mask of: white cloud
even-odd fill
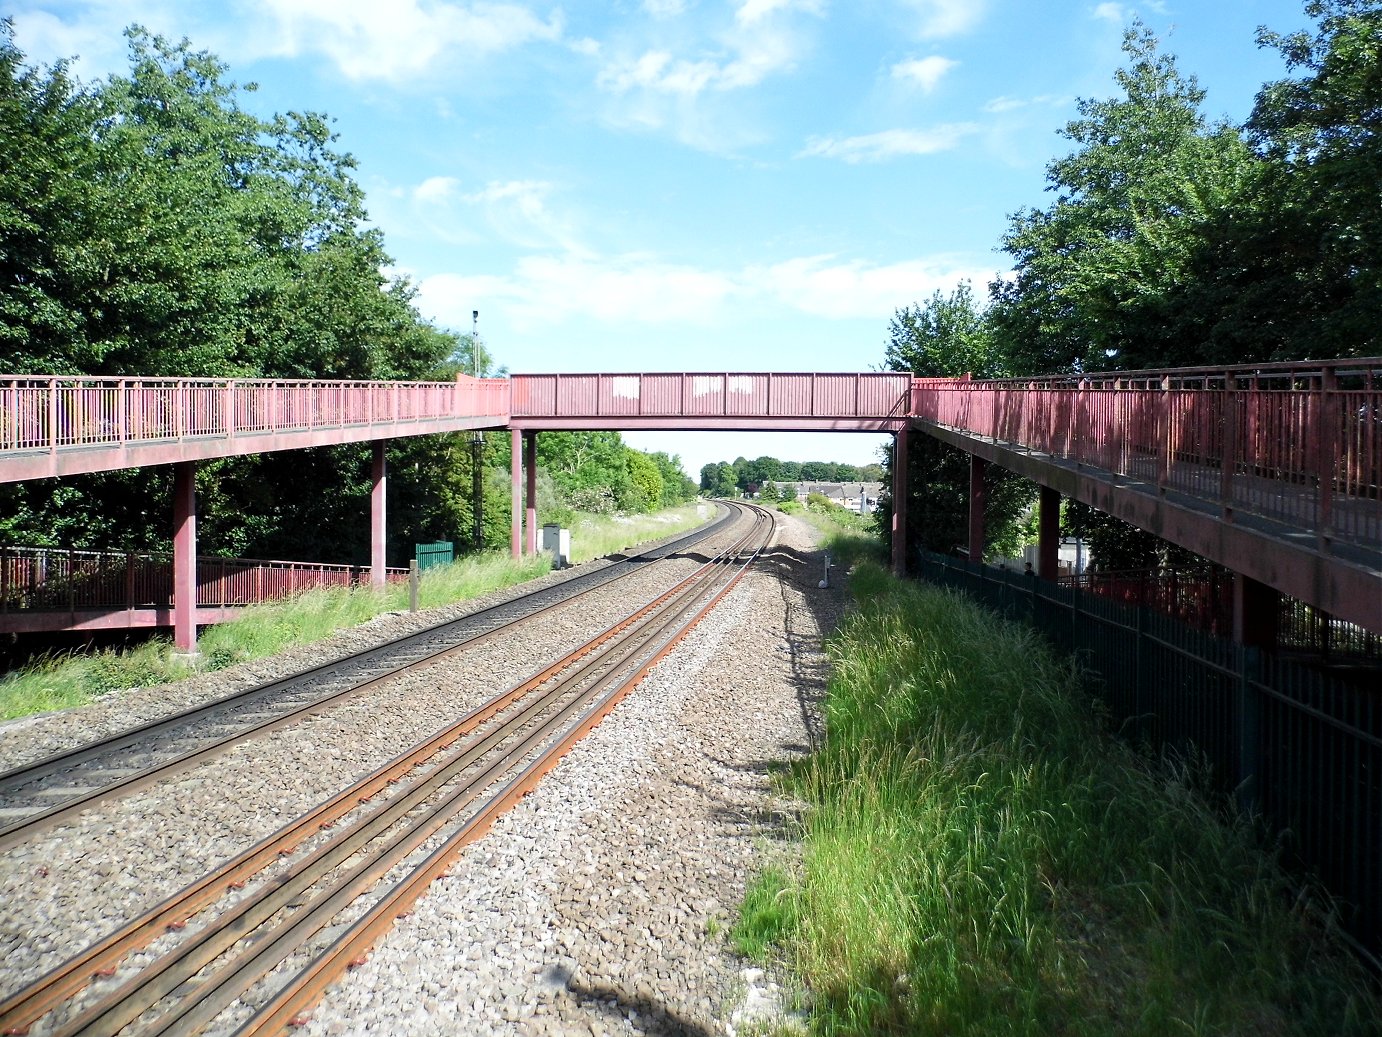
[[[940,124],[925,130],[895,129],[841,139],[829,138],[812,138],[798,156],[836,158],[852,164],[880,161],[900,156],[930,154],[953,149],[966,137],[977,132],[979,127],[973,123]]]
[[[930,296],[935,290],[951,286],[966,277],[982,284],[990,274],[986,271],[958,271],[955,263],[947,259],[913,260],[883,265],[875,265],[856,260],[843,262],[829,255],[797,258],[769,266],[753,268],[748,271],[748,280],[758,291],[793,309],[809,315],[835,319],[860,318],[885,318],[906,302]]]
[[[598,72],[597,85],[613,94],[646,93],[693,99],[706,92],[724,92],[756,86],[771,76],[794,69],[804,53],[805,43],[791,16],[799,14],[819,15],[821,8],[817,0],[744,0],[735,11],[733,23],[712,36],[712,42],[693,57],[680,56],[665,47],[655,46],[614,57]],[[654,116],[654,124],[661,123],[661,117]]]
[[[460,181],[455,177],[438,176],[425,180],[412,190],[413,198],[424,203],[445,201],[456,194],[460,186]]]
[[[1094,18],[1113,22],[1121,25],[1130,20],[1131,13],[1129,9],[1122,4],[1114,2],[1104,2],[1097,5],[1092,12]]]
[[[1008,96],[1002,96],[994,98],[984,104],[982,110],[990,114],[1001,114],[1030,107],[1058,107],[1069,103],[1070,98],[1064,95],[1044,94],[1028,98],[1019,98]]]
[[[743,0],[735,14],[736,21],[744,25],[753,25],[777,13],[796,10],[815,15],[822,14],[822,7],[818,0]]]
[[[924,92],[929,93],[935,89],[941,79],[952,69],[958,66],[959,62],[943,57],[934,55],[924,58],[901,62],[893,66],[891,73],[893,78],[913,82],[919,85]]]
[[[610,323],[707,323],[729,296],[740,290],[732,278],[722,273],[663,263],[638,255],[598,259],[574,255],[536,256],[521,258],[509,276],[440,274],[420,281],[418,303],[425,312],[454,323],[453,309],[471,306],[470,300],[484,300],[486,305],[503,310],[509,322],[518,329],[556,325],[579,316]]]
[[[879,265],[827,255],[795,258],[773,264],[752,265],[738,270],[719,270],[667,263],[641,253],[610,257],[563,255],[525,257],[506,276],[442,274],[422,279],[419,285],[419,304],[424,312],[445,324],[459,322],[478,301],[500,310],[513,327],[528,331],[584,318],[610,324],[684,325],[711,326],[725,320],[731,307],[736,312],[785,309],[817,318],[885,320],[900,305],[951,288],[964,278],[983,285],[993,272],[965,265],[954,257],[943,256]]]
[[[925,39],[933,39],[951,37],[967,32],[983,19],[988,0],[904,0],[905,5],[916,13],[918,20],[916,26],[917,35]]]
[[[643,0],[643,8],[652,18],[671,18],[681,15],[685,10],[685,0]]]
[[[563,28],[558,14],[544,21],[526,7],[510,3],[458,3],[399,0],[384,5],[372,0],[256,0],[262,11],[274,21],[273,32],[262,34],[259,43],[278,56],[296,56],[305,52],[320,52],[332,59],[347,78],[358,80],[379,79],[398,82],[441,65],[484,57],[537,41],[559,40]]]

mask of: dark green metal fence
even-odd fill
[[[1204,633],[1154,611],[1028,576],[923,551],[918,574],[932,582],[960,589],[1012,619],[1034,624],[1060,649],[1076,654],[1098,677],[1113,721],[1127,737],[1154,748],[1199,752],[1210,762],[1217,787],[1260,815],[1280,841],[1288,864],[1315,876],[1338,901],[1344,928],[1376,962],[1382,955],[1382,690],[1374,683],[1342,677]]]

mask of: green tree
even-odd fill
[[[103,115],[98,99],[73,85],[64,62],[45,70],[24,67],[24,56],[13,43],[13,26],[8,18],[0,23],[0,351],[10,372],[76,373],[74,361],[60,350],[84,336],[84,315],[79,302],[79,286],[93,277],[97,266],[86,243],[92,234],[94,180],[98,163],[91,129]]]
[[[1001,373],[1002,361],[986,316],[967,283],[961,283],[949,296],[936,291],[928,301],[899,311],[890,326],[885,361],[890,369],[908,371],[920,377],[958,377],[968,373],[987,378]],[[932,437],[916,433],[908,442],[908,551],[920,546],[941,553],[951,554],[968,545],[969,481],[969,455]],[[986,467],[985,530],[990,543],[1008,540],[1035,492],[1034,485],[997,465]],[[880,537],[890,541],[893,507],[891,480],[893,457],[890,449],[886,465],[885,487],[874,515]]]
[[[629,481],[628,467],[625,458],[626,449],[618,432],[600,431],[573,431],[569,432],[544,432],[537,437],[537,461],[540,467],[548,471],[559,490],[565,495],[601,488],[607,489],[615,500],[627,494]]]
[[[673,507],[693,499],[697,492],[697,484],[686,475],[679,455],[672,455],[659,451],[648,455],[656,465],[662,478],[662,488],[661,507]]]
[[[701,467],[699,488],[704,492],[713,494],[719,482],[720,462],[710,462]]]
[[[628,474],[629,489],[627,510],[645,512],[654,510],[661,505],[664,485],[662,474],[655,460],[646,454],[627,447],[625,458]]]
[[[739,484],[736,470],[734,465],[726,463],[720,463],[716,484],[712,491],[714,496],[729,498],[739,497]]]
[[[889,326],[889,339],[885,352],[885,364],[889,370],[911,372],[921,377],[935,377],[937,371],[956,372],[944,376],[951,377],[968,373],[977,378],[1002,377],[1006,372],[1006,361],[996,343],[986,316],[974,296],[970,281],[961,281],[948,296],[936,290],[926,303],[910,305],[895,312]]]
[[[1215,251],[1203,271],[1228,310],[1224,319],[1252,329],[1256,354],[1276,359],[1375,355],[1382,350],[1382,210],[1377,200],[1382,177],[1382,6],[1375,0],[1309,0],[1304,12],[1319,22],[1314,33],[1259,30],[1258,44],[1279,50],[1292,77],[1266,84],[1259,93],[1247,129],[1265,160],[1265,173],[1255,184],[1254,205],[1224,235],[1228,247]],[[1232,249],[1261,263],[1213,266]]]
[[[1184,336],[1183,302],[1204,237],[1259,172],[1258,163],[1237,129],[1224,123],[1208,125],[1200,110],[1205,95],[1193,76],[1182,76],[1173,55],[1162,53],[1153,34],[1140,23],[1126,31],[1123,47],[1129,63],[1115,74],[1122,96],[1079,102],[1080,118],[1068,124],[1062,133],[1077,145],[1074,152],[1047,165],[1047,181],[1057,200],[1045,209],[1027,209],[1014,214],[1001,246],[1014,257],[1014,276],[991,282],[990,332],[999,338],[1013,373],[1098,370],[1203,362],[1200,343]]]
[[[388,378],[426,376],[458,348],[456,338],[427,324],[412,306],[413,288],[384,274],[389,262],[378,231],[362,229],[366,214],[350,156],[337,152],[327,118],[307,112],[261,120],[244,112],[239,99],[250,90],[227,80],[225,67],[211,55],[130,29],[130,72],[82,90],[72,84],[62,63],[47,69],[27,68],[7,22],[0,32],[0,357],[10,372]],[[340,447],[321,451],[220,460],[201,466],[202,546],[211,550],[348,560],[367,548],[361,515],[367,514],[368,447]],[[167,546],[169,532],[166,471],[151,469],[0,488],[0,509],[12,540],[142,548]]]

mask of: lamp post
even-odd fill
[[[473,483],[472,484],[473,506],[473,543],[477,552],[483,548],[483,433],[477,430],[472,432],[471,441]],[[480,365],[478,331],[478,310],[472,310],[472,337],[471,341],[472,361],[472,374],[477,380],[480,375]]]

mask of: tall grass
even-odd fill
[[[887,547],[879,538],[872,515],[861,515],[833,504],[822,507],[810,507],[787,513],[800,515],[820,532],[822,549],[829,552],[836,563],[846,566],[865,560],[883,563],[887,556]]]
[[[408,585],[392,584],[380,592],[369,587],[316,589],[282,601],[247,607],[234,621],[204,629],[198,639],[199,669],[214,669],[278,653],[294,646],[312,643],[384,613],[408,608]],[[130,649],[48,657],[0,682],[0,720],[83,705],[110,691],[165,683],[194,673],[193,667],[174,658],[167,638],[155,638]],[[516,560],[501,552],[492,552],[426,571],[419,584],[419,606],[426,608],[467,600],[544,575],[550,568],[550,557],[541,554]],[[705,522],[713,513],[713,506],[701,504],[629,518],[578,514],[571,534],[574,562],[608,554],[649,539],[659,539]]]
[[[703,524],[715,515],[714,505],[701,502],[652,514],[614,515],[596,515],[579,513],[571,528],[571,562],[580,562],[616,553],[645,541],[661,539]]]
[[[1198,793],[1195,769],[1154,764],[1106,737],[1076,675],[1023,628],[1002,622],[956,594],[898,583],[867,563],[856,572],[853,592],[860,603],[829,646],[833,663],[824,747],[792,770],[787,784],[808,803],[800,867],[788,880],[769,875],[777,912],[745,911],[735,932],[745,950],[770,943],[811,992],[814,1028],[826,1034],[1376,1034],[1381,1004],[1357,965],[1332,942],[1326,917],[1292,897],[1290,886],[1245,823],[1225,823]]]

